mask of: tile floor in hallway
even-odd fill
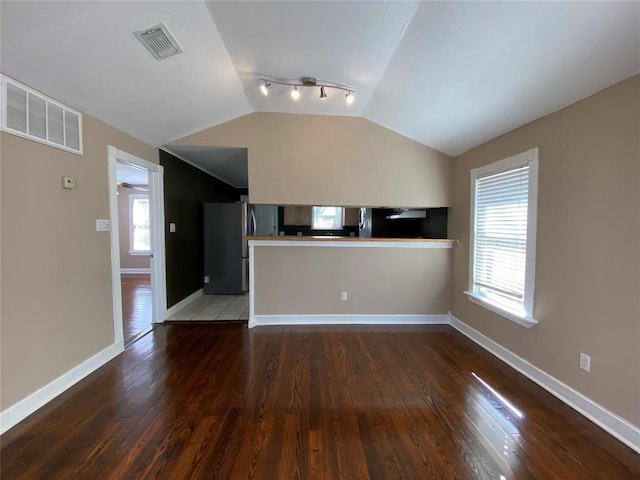
[[[199,298],[169,318],[170,321],[210,321],[217,320],[221,321],[236,320],[248,320],[249,314],[249,294],[244,295],[205,295]]]

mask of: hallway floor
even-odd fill
[[[140,334],[151,326],[152,305],[151,279],[149,274],[122,274],[121,278],[124,342],[126,346]]]
[[[170,321],[217,321],[248,320],[249,314],[249,294],[244,295],[205,295],[199,298],[169,318]]]

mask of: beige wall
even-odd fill
[[[95,219],[109,217],[107,162],[107,144],[152,162],[158,163],[158,151],[89,116],[83,115],[84,155],[80,156],[1,132],[1,184],[2,248],[1,255],[2,299],[0,321],[1,347],[1,386],[0,403],[3,410],[34,392],[114,342],[109,232],[95,232]],[[61,176],[75,177],[76,190],[64,190],[61,186]]]
[[[445,314],[449,311],[451,249],[371,248],[347,247],[277,247],[254,247],[255,277],[254,299],[256,315],[331,314]],[[348,292],[348,301],[341,301],[341,291]]]
[[[119,232],[120,254],[120,268],[150,268],[150,259],[149,255],[132,255],[129,253],[130,245],[130,233],[131,227],[129,207],[129,201],[130,195],[146,194],[144,192],[123,187],[118,187],[118,212]]]
[[[452,164],[450,157],[362,118],[266,113],[253,113],[178,140],[175,144],[248,147],[249,167],[249,194],[251,203],[262,204],[422,207],[450,206],[451,202]]]
[[[635,425],[640,424],[640,77],[636,76],[577,103],[480,146],[455,159],[454,202],[450,217],[450,236],[461,240],[454,250],[452,312],[456,317]],[[469,302],[463,293],[468,284],[469,234],[469,169],[525,151],[534,147],[540,147],[537,250],[534,314],[540,325],[526,329]],[[591,373],[586,373],[578,368],[579,351],[591,355]]]

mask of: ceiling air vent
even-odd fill
[[[183,51],[183,50],[177,42],[164,23],[159,24],[139,31],[133,32],[136,36],[158,61],[179,53]]]

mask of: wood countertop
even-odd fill
[[[386,244],[394,243],[395,244],[415,244],[419,243],[426,244],[431,244],[435,243],[452,245],[458,242],[453,239],[434,239],[412,238],[368,238],[356,237],[334,236],[248,236],[246,240],[262,242],[264,241],[271,242],[316,242],[320,243],[325,242],[335,243]]]

